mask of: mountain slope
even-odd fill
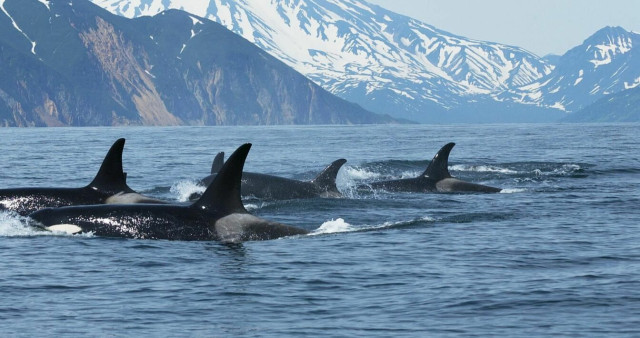
[[[152,15],[168,8],[178,8],[218,22],[275,56],[334,94],[357,103],[373,111],[393,113],[397,116],[424,121],[437,121],[453,111],[463,114],[482,115],[484,111],[478,111],[478,102],[502,109],[509,104],[494,99],[498,93],[531,83],[549,74],[553,68],[540,58],[520,48],[494,43],[471,40],[442,31],[421,22],[386,10],[359,0],[283,0],[261,1],[239,0],[212,0],[196,2],[187,0],[144,0],[140,1],[122,0],[92,0],[97,4],[117,14],[129,17]]]
[[[113,15],[86,0],[0,0],[0,125],[32,126],[79,125],[155,125],[292,124],[369,123],[393,122],[390,118],[373,114],[356,105],[335,97],[281,62],[218,24],[180,11],[168,11],[156,16],[132,20]]]
[[[567,122],[640,122],[640,87],[630,89],[603,97],[594,103],[577,112],[571,114],[563,120]]]
[[[502,99],[536,105],[556,108],[569,112],[574,112],[607,95],[635,87],[640,85],[640,34],[627,31],[620,27],[605,27],[587,39],[580,45],[570,50],[558,60],[557,67],[547,76],[533,83],[500,95]]]

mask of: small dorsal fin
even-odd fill
[[[437,180],[440,180],[446,178],[450,178],[451,176],[448,170],[448,160],[451,150],[456,144],[452,142],[447,144],[441,148],[431,161],[429,165],[425,171],[422,176]]]
[[[336,184],[336,178],[338,173],[340,169],[347,161],[346,159],[338,159],[325,168],[318,176],[310,182],[320,187],[323,191],[339,193]]]
[[[124,148],[125,140],[124,138],[120,138],[113,144],[105,157],[97,174],[93,180],[87,187],[97,190],[111,192],[115,193],[120,192],[133,192],[133,190],[127,186],[126,181],[127,174],[123,172],[122,159],[122,153]]]
[[[195,208],[212,212],[220,213],[225,215],[233,213],[247,213],[241,200],[241,182],[244,164],[252,144],[248,143],[241,146],[231,155],[218,172],[212,183],[208,187],[200,198],[191,206]]]
[[[219,172],[222,167],[224,163],[224,152],[219,152],[215,157],[212,164],[211,170],[211,174],[215,174]]]

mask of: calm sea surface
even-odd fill
[[[313,235],[229,246],[216,242],[194,242],[110,239],[91,236],[56,235],[28,228],[26,219],[0,212],[0,331],[2,336],[330,336],[595,336],[640,336],[640,124],[586,125],[533,125],[240,127],[0,129],[0,187],[79,187],[90,183],[110,145],[118,138],[125,137],[124,165],[130,187],[148,195],[178,201],[200,188],[193,182],[209,173],[213,156],[221,150],[229,154],[244,142],[253,142],[245,170],[308,180],[337,158],[349,160],[338,176],[338,186],[346,198],[279,201],[246,200],[247,208],[259,216],[314,230]],[[353,188],[363,182],[419,175],[442,145],[457,142],[450,156],[450,169],[454,177],[506,189],[500,194],[434,194],[359,192]]]

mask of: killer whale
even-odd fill
[[[0,210],[9,210],[25,216],[37,210],[48,207],[57,207],[75,205],[114,203],[166,203],[161,201],[138,194],[126,184],[126,175],[123,171],[122,164],[122,155],[125,139],[121,138],[114,142],[104,159],[98,172],[93,180],[87,186],[79,188],[39,188],[35,187],[0,189]]]
[[[500,192],[503,189],[473,183],[462,181],[451,176],[448,169],[448,159],[451,151],[456,143],[448,143],[441,148],[435,155],[425,171],[420,176],[413,178],[382,181],[374,182],[367,185],[362,185],[358,187],[361,189],[379,189],[394,192],[444,192],[448,193],[457,192],[471,192],[494,193]]]
[[[37,226],[50,230],[60,230],[72,233],[85,233],[90,232],[98,236],[147,239],[188,240],[216,240],[232,243],[254,240],[265,240],[288,236],[306,234],[308,230],[262,219],[248,213],[241,202],[241,184],[242,172],[251,144],[244,144],[234,152],[220,170],[200,199],[189,206],[177,205],[140,204],[76,206],[43,209],[31,214],[30,218],[36,221]]]
[[[265,174],[248,172],[243,172],[242,177],[242,195],[245,197],[253,197],[262,199],[279,200],[297,199],[321,197],[328,198],[338,198],[342,196],[336,185],[336,178],[340,169],[347,161],[344,159],[338,159],[330,164],[324,169],[311,181],[303,181]],[[213,180],[224,162],[224,152],[221,152],[216,155],[212,164],[211,174],[199,182],[207,187]],[[193,194],[189,199],[193,199],[198,196]]]

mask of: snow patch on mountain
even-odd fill
[[[625,89],[629,89],[634,88],[640,85],[640,77],[639,77],[634,80],[634,81],[630,83],[628,82],[624,82],[624,85]]]
[[[515,89],[509,89],[498,95],[501,99],[552,108],[564,107],[563,110],[570,112],[578,110],[606,95],[619,92],[640,85],[640,59],[632,53],[634,45],[640,47],[640,34],[627,31],[620,27],[605,27],[587,39],[580,45],[572,49],[562,56],[553,72],[537,81]]]
[[[156,14],[167,9],[180,9],[217,22],[252,42],[333,93],[371,108],[380,107],[379,103],[393,93],[398,96],[394,99],[396,110],[414,109],[416,113],[424,113],[425,103],[432,102],[444,109],[450,109],[475,101],[480,97],[495,97],[499,92],[531,83],[549,74],[553,68],[542,59],[518,47],[469,39],[454,35],[413,19],[392,12],[360,0],[277,0],[263,1],[241,0],[216,0],[197,2],[186,0],[92,0],[98,5],[120,15],[131,17]]]
[[[417,118],[430,112],[468,109],[473,112],[476,103],[489,101],[530,105],[570,112],[578,110],[605,95],[640,86],[640,61],[632,49],[640,47],[639,34],[616,27],[605,27],[562,56],[547,56],[543,59],[517,47],[465,38],[438,29],[422,22],[389,11],[361,0],[209,0],[198,2],[187,0],[92,0],[97,4],[117,14],[129,17],[157,14],[167,9],[181,9],[219,23],[265,50],[331,92],[374,111],[387,113],[408,112],[408,118]]]
[[[50,3],[50,1],[48,0],[38,0],[38,1],[46,6],[48,10],[51,10]]]
[[[0,8],[11,21],[14,28],[26,38],[32,46],[30,50],[32,54],[36,55],[36,51],[35,50],[37,43],[34,41],[22,30],[14,19],[5,8],[4,6],[5,0],[0,0]]]

